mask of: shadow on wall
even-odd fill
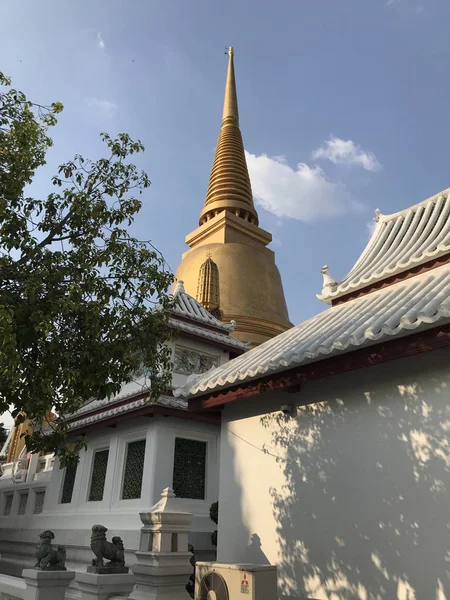
[[[250,563],[254,564],[263,565],[269,565],[270,563],[262,549],[262,545],[260,537],[255,533],[251,535],[251,542],[247,549],[246,554]]]
[[[232,476],[231,482],[223,477],[220,478],[219,485],[218,539],[217,552],[217,561],[225,563],[249,563],[263,565],[271,564],[263,550],[260,536],[256,532],[252,533],[245,524],[243,505],[242,482],[236,469],[236,459],[234,447],[227,444],[227,454],[221,456],[220,463],[233,466],[231,470]],[[236,516],[225,529],[221,522],[221,507],[226,507]],[[230,547],[223,538],[231,535],[234,543],[230,554]],[[226,435],[223,429],[221,435]]]
[[[303,597],[336,600],[450,600],[450,443],[450,378],[425,376],[421,385],[408,378],[410,382],[386,386],[369,392],[362,373],[356,389],[338,390],[343,397],[298,408],[297,417],[288,421],[278,412],[261,418],[262,425],[270,434],[268,443],[285,457],[278,462],[283,474],[284,485],[270,489],[279,542],[279,564],[280,596],[284,598]],[[333,379],[321,384],[318,397],[329,398]]]

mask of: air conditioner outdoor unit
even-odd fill
[[[196,575],[195,600],[277,600],[277,566],[266,565],[219,563],[197,562],[195,568]]]

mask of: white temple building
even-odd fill
[[[66,545],[68,565],[76,570],[86,570],[93,556],[89,546],[92,526],[100,522],[109,529],[108,536],[117,535],[122,537],[130,562],[134,561],[134,552],[138,547],[141,524],[139,513],[147,510],[159,500],[162,489],[172,486],[187,511],[193,514],[189,542],[194,545],[197,558],[214,558],[214,549],[210,538],[215,526],[209,517],[210,505],[218,499],[220,415],[187,412],[187,402],[168,393],[153,403],[149,400],[148,383],[144,373],[139,373],[135,381],[124,386],[118,395],[108,400],[91,401],[67,419],[70,429],[77,435],[87,433],[89,449],[81,453],[78,467],[61,469],[52,455],[41,457],[22,451],[17,462],[6,464],[0,482],[0,571],[16,575],[34,562],[34,552],[39,533],[46,529],[53,530],[57,543]],[[184,291],[183,282],[178,281],[174,293],[176,303],[171,312],[169,324],[177,335],[171,342],[173,361],[172,387],[182,385],[189,374],[206,371],[215,366],[219,366],[248,349],[247,345],[231,337],[235,325],[221,322]]]
[[[380,600],[444,600],[450,597],[450,189],[418,204],[393,215],[376,214],[376,228],[366,248],[346,277],[335,282],[324,267],[324,287],[319,297],[332,306],[307,321],[208,373],[193,377],[174,395],[189,399],[189,409],[196,413],[222,410],[218,540],[218,562],[267,562],[278,565],[280,598]]]

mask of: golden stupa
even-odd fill
[[[190,249],[183,254],[181,262],[176,272],[176,279],[184,281],[185,291],[225,321],[236,320],[237,326],[233,335],[242,342],[250,341],[254,347],[293,326],[289,320],[280,274],[275,263],[274,252],[266,247],[272,240],[271,234],[259,227],[258,215],[253,202],[251,186],[240,129],[234,67],[233,48],[230,48],[222,122],[204,205],[200,215],[199,227],[186,237],[186,242]]]

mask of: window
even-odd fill
[[[42,513],[45,497],[45,491],[39,491],[35,493],[35,497],[34,514],[38,514]]]
[[[122,499],[135,499],[141,497],[141,492],[143,476],[144,464],[146,441],[144,440],[128,443],[127,448],[122,494]]]
[[[20,498],[18,512],[19,515],[23,515],[25,514],[28,498],[28,493],[21,493],[23,494],[19,494]]]
[[[61,499],[61,503],[69,503],[72,501],[72,497],[77,469],[77,465],[69,466],[66,468],[63,485]]]
[[[103,497],[109,453],[109,449],[99,451],[95,452],[94,456],[89,495],[88,500],[91,501],[101,501]]]
[[[173,482],[173,488],[177,497],[195,499],[205,499],[206,459],[206,442],[197,441],[188,439],[176,438],[175,443],[174,461]]]
[[[10,515],[12,506],[13,498],[13,494],[10,494],[6,495],[4,511],[4,515]]]

